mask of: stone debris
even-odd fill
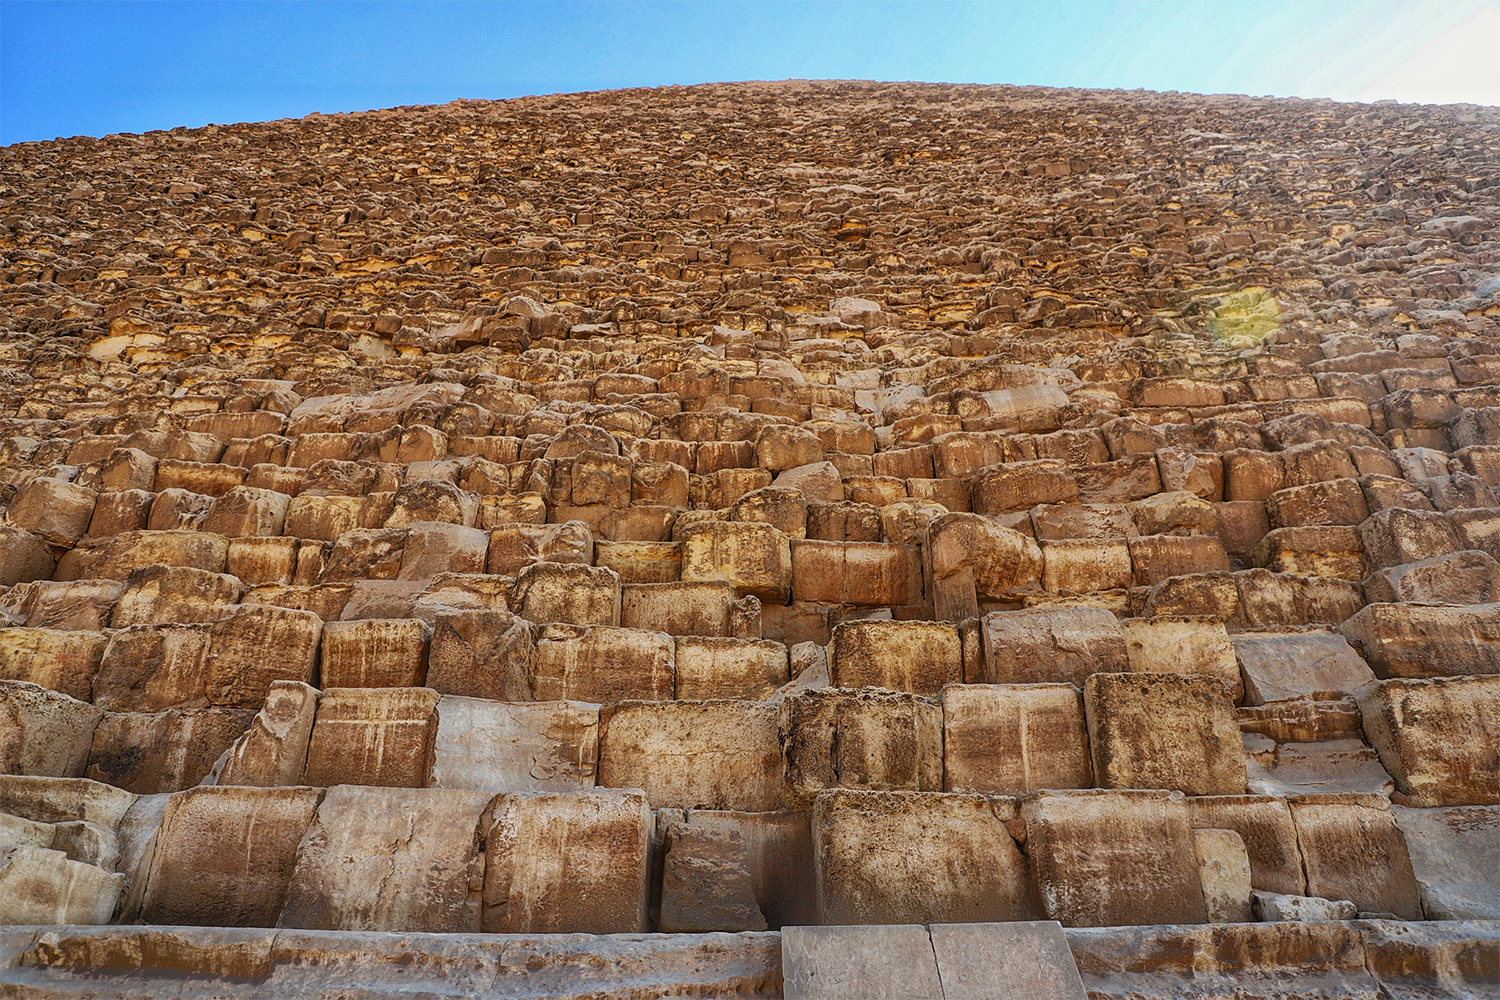
[[[1500,934],[1500,149],[1493,109],[1000,87],[786,81],[542,97],[16,145],[0,151],[0,991],[21,995],[454,996],[1482,996]]]

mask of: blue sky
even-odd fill
[[[611,3],[357,2],[43,2],[0,0],[0,143],[275,118],[472,98],[744,79],[841,78],[1112,87],[1364,100],[1500,103],[1500,0],[1310,0],[1254,3],[1229,0],[1102,2],[781,2]]]

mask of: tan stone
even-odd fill
[[[1346,619],[1339,629],[1368,663],[1377,677],[1387,678],[1500,673],[1500,604],[1453,607],[1415,606],[1373,603]]]
[[[89,632],[70,632],[36,628],[0,628],[0,680],[28,681],[84,701],[92,701],[92,683],[108,641],[106,636]]]
[[[212,708],[175,708],[153,713],[105,713],[94,733],[86,774],[89,778],[110,783],[140,794],[172,792],[196,785],[208,776],[218,758],[234,744],[251,723],[252,713],[244,709]]]
[[[445,694],[438,702],[436,736],[433,748],[430,786],[498,792],[537,792],[588,789],[595,786],[598,756],[599,706],[573,701],[510,703]]]
[[[239,580],[231,576],[184,567],[154,565],[133,570],[126,579],[123,591],[111,614],[110,625],[116,629],[139,625],[211,622],[220,617],[226,606],[236,604],[240,599],[244,588]]]
[[[0,586],[11,586],[18,583],[49,579],[53,573],[55,562],[47,544],[39,535],[7,525],[0,525]]]
[[[932,696],[947,684],[963,682],[962,650],[957,627],[947,623],[912,621],[850,621],[834,626],[829,649],[830,680],[833,686],[846,688],[877,687]]]
[[[1301,856],[1290,810],[1285,798],[1257,795],[1194,796],[1187,799],[1192,825],[1195,830],[1206,829],[1231,830],[1238,834],[1247,853],[1251,888],[1289,895],[1303,895],[1306,889]]]
[[[955,513],[933,519],[928,528],[928,556],[931,560],[934,584],[939,590],[937,618],[955,621],[978,615],[977,601],[1011,600],[1016,594],[1039,591],[1043,566],[1041,552],[1035,541],[977,514]],[[945,581],[967,593],[972,610],[960,617],[944,612],[941,594]]]
[[[1102,788],[1162,788],[1180,790],[1190,794],[1242,794],[1245,790],[1245,764],[1230,691],[1219,679],[1196,675],[1130,673],[1094,673],[1084,681],[1084,698],[1095,777]]]
[[[590,565],[594,563],[595,543],[587,525],[580,521],[570,521],[560,524],[533,524],[517,523],[500,525],[491,530],[486,569],[493,574],[515,576],[528,566],[538,562],[551,562]]]
[[[228,541],[221,536],[193,530],[166,530],[162,531],[127,531],[106,539],[86,539],[59,559],[54,576],[57,580],[104,579],[125,580],[132,570],[156,564],[190,567],[213,573],[223,572],[227,562]]]
[[[1012,612],[995,612],[985,616],[981,628],[984,656],[984,678],[970,678],[991,683],[1068,683],[1080,685],[1087,676],[1097,671],[1129,670],[1129,659],[1123,631],[1114,615],[1100,609],[1076,608],[1061,610],[1038,609]]]
[[[763,700],[789,680],[788,651],[782,643],[768,640],[699,636],[682,636],[675,639],[675,697],[684,700],[703,700],[721,698]]]
[[[780,703],[778,721],[783,767],[783,795],[787,808],[808,809],[819,791],[829,788],[880,790],[941,791],[943,782],[942,709],[930,699],[902,693],[832,688],[797,692]]]
[[[1341,634],[1317,631],[1296,632],[1246,632],[1233,636],[1233,645],[1245,682],[1245,703],[1251,705],[1295,699],[1329,700],[1341,698],[1354,693],[1375,679],[1366,663],[1356,654]]]
[[[671,700],[675,686],[675,650],[672,638],[664,633],[609,627],[546,626],[537,633],[531,681],[531,696],[539,700],[615,701],[624,699]]]
[[[274,490],[244,486],[236,486],[214,499],[201,525],[202,530],[216,533],[229,538],[237,538],[282,535],[287,510],[292,498]]]
[[[1028,876],[1026,861],[1005,824],[1016,816],[1014,800],[955,793],[829,790],[819,794],[812,811],[812,838],[818,882],[818,918],[824,924],[889,924],[986,922],[1033,919],[1040,915]]]
[[[1368,564],[1372,571],[1429,558],[1461,550],[1462,545],[1455,527],[1449,519],[1434,512],[1399,509],[1378,510],[1358,526]]]
[[[0,846],[0,925],[51,924],[104,924],[110,922],[125,882],[125,875],[105,872],[93,865],[71,860],[61,851],[29,846]]]
[[[101,632],[107,628],[116,604],[125,588],[120,582],[109,580],[90,580],[65,582],[41,581],[19,584],[0,595],[0,615],[10,616],[15,623],[30,627],[66,631]]]
[[[422,787],[427,784],[437,726],[438,692],[422,687],[388,687],[380,688],[327,688],[321,696],[310,738],[302,782],[309,785],[328,786],[341,783],[393,787]]]
[[[1308,894],[1329,899],[1349,899],[1362,911],[1393,914],[1401,920],[1420,920],[1422,916],[1415,877],[1404,840],[1384,797],[1373,795],[1320,796],[1292,802],[1290,806],[1307,877]]]
[[[320,670],[324,687],[418,687],[425,681],[429,627],[422,621],[413,619],[367,619],[360,621],[330,622],[325,624],[322,635]]]
[[[774,810],[781,807],[781,756],[777,735],[777,707],[748,701],[719,700],[687,702],[625,702],[601,714],[598,782],[601,787],[640,788],[655,807],[727,809],[750,811]]]
[[[681,573],[682,543],[673,541],[646,542],[642,541],[595,542],[595,559],[598,566],[610,568],[619,574],[623,585],[669,583],[678,581]]]
[[[755,881],[751,869],[749,845],[741,831],[672,821],[665,825],[659,929],[665,932],[758,931],[768,928],[756,896]]]
[[[1079,501],[1079,485],[1064,463],[1056,460],[1035,461],[993,465],[978,472],[973,481],[971,504],[976,513],[987,514],[1026,509],[1042,504],[1068,503]]]
[[[1151,535],[1131,539],[1128,544],[1133,583],[1138,586],[1150,586],[1171,577],[1195,573],[1222,571],[1230,568],[1229,558],[1217,537],[1210,535]]]
[[[1094,783],[1082,697],[1078,689],[1070,684],[967,685],[955,684],[942,689],[944,791],[1018,796],[1037,789],[1088,788]]]
[[[1199,865],[1199,874],[1209,921],[1215,923],[1241,923],[1251,920],[1251,869],[1245,844],[1237,832],[1223,829],[1195,828],[1192,832],[1195,851]]]
[[[254,708],[260,705],[271,682],[278,680],[296,680],[310,683],[314,680],[322,629],[321,620],[314,613],[264,606],[244,606],[225,615],[211,625],[207,669],[207,695],[213,705]]]
[[[38,536],[53,545],[70,546],[78,542],[88,529],[98,495],[94,490],[54,478],[37,478],[17,490],[6,512],[6,517],[11,525]]]
[[[556,563],[537,563],[523,570],[517,579],[515,605],[517,616],[535,623],[560,623],[584,626],[595,625],[618,626],[621,614],[621,586],[618,574],[606,568]]]
[[[1492,603],[1500,598],[1500,563],[1483,551],[1465,550],[1385,568],[1374,573],[1363,582],[1366,599],[1371,603],[1435,603],[1461,605]]]
[[[767,602],[785,604],[791,594],[793,579],[792,551],[787,537],[770,524],[721,522],[707,526],[688,537],[683,544],[681,580],[687,582],[723,580],[733,586],[738,594],[756,596]]]
[[[1386,679],[1363,690],[1359,700],[1365,735],[1409,805],[1425,807],[1460,805],[1500,804],[1500,681],[1500,676],[1482,676],[1421,679]]]
[[[240,537],[230,539],[227,551],[226,571],[250,587],[265,584],[291,584],[296,569],[299,539],[287,537]]]
[[[1243,684],[1231,639],[1221,620],[1211,616],[1161,616],[1149,618],[1128,618],[1119,622],[1125,636],[1129,669],[1134,672],[1199,674],[1215,677],[1228,685],[1237,703],[1243,695]]]
[[[237,740],[226,757],[218,778],[219,785],[288,786],[300,783],[306,762],[309,742],[316,714],[320,692],[303,682],[280,680],[271,682],[263,705],[244,734]]]
[[[68,777],[81,777],[87,764],[94,731],[104,713],[100,709],[61,693],[24,681],[0,680],[0,773]]]
[[[624,627],[661,631],[674,636],[731,636],[741,638],[760,638],[760,600],[752,596],[737,599],[733,586],[724,581],[705,581],[652,584],[627,584],[622,589],[621,623]]]
[[[489,933],[567,933],[612,934],[636,933],[648,931],[650,849],[653,821],[647,798],[634,790],[595,789],[581,792],[501,795],[493,805],[493,818],[486,832],[486,852],[481,929]]]
[[[429,647],[426,681],[428,686],[442,693],[509,701],[524,701],[532,698],[531,673],[535,649],[534,626],[507,611],[491,610],[442,614],[437,617]]]

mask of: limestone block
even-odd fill
[[[1243,695],[1242,678],[1231,639],[1221,619],[1210,616],[1169,616],[1147,618],[1128,618],[1119,622],[1125,636],[1129,670],[1133,672],[1199,674],[1215,677],[1229,686],[1237,703]]]
[[[250,587],[265,584],[291,584],[296,569],[299,539],[287,537],[241,537],[231,539],[228,545],[226,571]]]
[[[1301,857],[1291,813],[1285,798],[1260,795],[1212,795],[1187,798],[1191,824],[1195,830],[1210,829],[1234,831],[1238,834],[1247,853],[1251,886],[1255,889],[1291,895],[1303,895],[1306,890]]]
[[[1019,1000],[1084,1000],[1087,996],[1076,962],[1060,925],[1053,921],[1015,921],[1006,923],[934,924],[929,930],[945,997],[1015,996]]]
[[[1130,539],[1128,545],[1133,584],[1137,586],[1150,586],[1171,577],[1195,573],[1222,571],[1230,568],[1229,558],[1216,535],[1179,536],[1175,535],[1151,535]]]
[[[0,680],[28,681],[84,701],[92,700],[92,683],[108,640],[106,636],[90,632],[72,632],[27,628],[0,628]]]
[[[1129,659],[1124,634],[1117,619],[1110,612],[1094,608],[1042,609],[992,613],[982,618],[985,683],[1068,683],[1082,685],[1084,678],[1097,671],[1109,672],[1129,670]]]
[[[1042,587],[1050,593],[1083,593],[1129,587],[1132,581],[1132,567],[1130,550],[1124,538],[1044,541],[1040,543],[1043,557]]]
[[[664,932],[749,931],[767,930],[767,922],[758,904],[747,842],[739,830],[676,822],[667,825],[664,837],[665,852],[662,863],[662,889],[659,928]]]
[[[1207,919],[1187,807],[1180,793],[1152,790],[1083,790],[1034,793],[1021,801],[1030,871],[1047,916],[1069,927],[1204,923]]]
[[[420,521],[438,521],[473,527],[477,522],[479,495],[460,489],[452,482],[430,479],[407,483],[395,491],[390,512],[383,523],[386,528],[403,528]]]
[[[971,494],[971,508],[977,514],[989,514],[1028,509],[1039,504],[1073,503],[1079,501],[1079,486],[1064,462],[1051,459],[993,465],[979,471],[974,478]]]
[[[177,791],[198,784],[209,774],[217,760],[249,727],[253,713],[244,709],[209,708],[170,709],[155,713],[105,713],[94,733],[86,774],[89,778],[113,784],[141,795]]]
[[[682,636],[675,639],[675,697],[684,700],[703,700],[721,698],[764,700],[789,680],[788,649],[778,641],[715,636]]]
[[[1500,675],[1422,679],[1386,679],[1363,690],[1359,699],[1365,735],[1410,805],[1422,807],[1500,804]]]
[[[386,787],[422,787],[427,784],[437,726],[438,692],[423,687],[389,687],[381,688],[326,688],[320,698],[309,744],[302,782],[311,786],[329,786],[342,783]]]
[[[733,586],[739,595],[752,595],[770,603],[785,604],[791,594],[793,582],[792,550],[788,537],[772,525],[758,523],[718,522],[696,531],[683,542],[681,580],[687,582],[723,580]]]
[[[506,611],[490,610],[441,614],[437,617],[429,647],[426,684],[439,692],[505,701],[531,700],[531,674],[535,643],[532,624]]]
[[[839,789],[820,792],[812,810],[812,839],[818,883],[818,922],[826,924],[871,924],[985,922],[1036,918],[1039,910],[1028,877],[1026,861],[1005,824],[1016,816],[1014,801],[967,794],[933,792],[852,791]]]
[[[410,617],[422,620],[431,630],[439,615],[471,610],[508,610],[513,591],[514,582],[511,578],[484,574],[441,573],[427,581],[412,604]]]
[[[1194,828],[1192,832],[1195,851],[1199,865],[1199,874],[1209,921],[1215,923],[1240,923],[1252,920],[1251,907],[1252,879],[1248,854],[1241,836],[1233,830],[1206,828]]]
[[[830,788],[882,790],[941,791],[943,782],[942,711],[938,704],[920,696],[869,689],[857,690],[831,688],[801,691],[785,699],[779,706],[778,727],[783,765],[782,794],[788,809],[809,809],[818,792]]]
[[[1376,679],[1368,666],[1353,650],[1342,634],[1318,631],[1282,632],[1259,631],[1238,633],[1231,638],[1244,680],[1245,703],[1251,706],[1297,699],[1332,700],[1352,694]]]
[[[1458,551],[1463,547],[1453,523],[1443,515],[1433,512],[1394,508],[1375,512],[1358,526],[1368,565],[1372,570],[1418,561]]]
[[[829,648],[830,679],[833,686],[846,688],[877,687],[932,696],[947,684],[963,682],[962,648],[957,627],[949,623],[912,621],[849,621],[834,627]]]
[[[141,918],[150,923],[219,926],[274,926],[282,908],[296,860],[299,843],[312,822],[323,792],[312,787],[264,788],[206,786],[177,793],[168,799],[156,839],[155,855],[144,894]]]
[[[531,696],[539,700],[569,699],[594,703],[630,699],[660,701],[672,699],[675,686],[675,659],[673,638],[664,633],[613,627],[546,626],[538,630],[531,679]]]
[[[778,488],[798,490],[809,503],[842,501],[844,496],[839,469],[832,462],[822,461],[786,469],[778,474],[767,484]],[[762,486],[758,476],[753,485],[736,496],[726,498],[725,507],[744,493]]]
[[[796,601],[889,606],[922,603],[922,572],[917,548],[895,543],[797,540],[791,544],[792,594]]]
[[[760,638],[760,600],[752,596],[737,598],[733,586],[723,581],[646,584],[627,584],[622,589],[621,623],[624,627],[661,631],[674,636],[730,636],[744,638]]]
[[[57,825],[27,819],[7,813],[0,813],[0,847],[26,846],[52,849],[57,830]]]
[[[1084,682],[1084,699],[1095,778],[1105,788],[1174,788],[1193,795],[1244,793],[1246,778],[1243,750],[1229,689],[1217,679],[1198,675],[1130,673],[1093,673]]]
[[[1361,537],[1357,528],[1346,526],[1323,527],[1280,528],[1265,534],[1249,555],[1249,563],[1280,573],[1325,576],[1354,581],[1363,580],[1367,574]]]
[[[0,525],[0,586],[10,586],[20,583],[51,578],[55,563],[48,545],[39,535],[8,525]]]
[[[619,626],[621,613],[621,586],[618,574],[606,568],[556,563],[537,563],[521,571],[516,584],[516,614],[533,623],[560,623],[584,626],[592,625]]]
[[[1353,480],[1357,472],[1345,446],[1334,440],[1318,440],[1287,447],[1280,453],[1286,470],[1286,486],[1294,486],[1347,478]]]
[[[260,705],[271,682],[278,680],[297,680],[311,684],[315,677],[322,627],[321,619],[311,612],[256,605],[247,605],[231,610],[211,625],[207,669],[207,695],[213,705],[254,708]]]
[[[1447,607],[1371,603],[1343,622],[1339,629],[1367,661],[1377,677],[1388,678],[1500,673],[1500,604]]]
[[[1031,509],[1030,516],[1034,537],[1040,540],[1089,539],[1120,539],[1137,533],[1129,508],[1122,504],[1067,504],[1039,505]]]
[[[326,583],[313,585],[263,586],[248,590],[241,599],[242,605],[266,605],[313,613],[323,620],[336,620],[349,608],[356,592],[356,583]]]
[[[1500,563],[1483,551],[1465,550],[1378,570],[1364,581],[1365,598],[1372,603],[1418,603],[1463,605],[1492,603],[1500,598]]]
[[[303,539],[313,539],[331,542],[336,541],[342,534],[360,528],[360,512],[365,499],[361,496],[309,495],[305,493],[290,499],[284,516],[283,531],[285,535]]]
[[[497,797],[487,831],[481,929],[488,933],[581,933],[596,934],[639,933],[648,930],[650,849],[653,821],[647,798],[635,790],[600,789],[565,793],[508,794]]]
[[[944,778],[944,791],[1018,796],[1037,789],[1088,788],[1094,783],[1082,694],[1070,684],[967,685],[955,684],[942,690]]]
[[[327,622],[322,631],[320,671],[324,687],[418,687],[424,683],[427,665],[427,644],[429,629],[425,622],[415,619],[367,619],[358,621]]]
[[[0,595],[0,615],[11,615],[16,624],[65,631],[104,631],[108,626],[111,614],[124,588],[120,582],[111,580],[82,580],[69,582],[41,581],[18,584]]]
[[[1406,843],[1418,886],[1424,917],[1429,920],[1494,920],[1500,917],[1500,806],[1462,806],[1436,809],[1392,808],[1392,813]]]
[[[624,585],[669,583],[679,581],[681,571],[682,543],[673,541],[603,541],[594,543],[596,564],[613,570],[619,574]]]
[[[1348,921],[1355,919],[1359,913],[1358,908],[1353,902],[1346,900],[1332,900],[1319,897],[1280,894],[1256,890],[1253,894],[1252,907],[1256,920],[1277,923],[1290,923]]]
[[[408,532],[404,529],[357,529],[343,532],[334,543],[318,576],[318,582],[381,580],[394,580],[399,576]]]
[[[116,448],[105,460],[101,470],[100,485],[105,491],[153,490],[158,462],[156,458],[139,449],[133,448]]]
[[[0,811],[44,823],[57,823],[80,820],[111,828],[118,826],[129,809],[136,803],[138,796],[117,787],[84,778],[62,778],[35,776],[0,775]]]
[[[318,706],[320,691],[302,682],[279,680],[271,683],[263,705],[244,734],[238,739],[226,757],[218,778],[219,785],[288,786],[299,783],[306,764],[309,742]]]
[[[594,563],[595,543],[587,524],[581,521],[569,521],[559,524],[504,524],[491,529],[487,560],[487,571],[493,574],[515,576],[528,566],[538,562],[550,562],[589,565]]]
[[[928,929],[920,925],[880,925],[872,926],[801,926],[785,928],[781,935],[784,996],[789,1000],[944,1000],[944,991]]]
[[[1219,519],[1214,506],[1195,494],[1184,491],[1174,491],[1146,497],[1129,504],[1127,509],[1133,524],[1133,531],[1125,533],[1143,536],[1170,536],[1187,537],[1216,534],[1219,529]]]
[[[66,777],[81,777],[84,773],[95,728],[103,715],[100,708],[26,681],[0,680],[0,773]]]
[[[427,580],[443,573],[485,573],[490,534],[482,530],[444,522],[419,522],[408,526],[398,577],[404,580]]]
[[[774,810],[781,807],[781,755],[777,733],[777,707],[763,703],[729,700],[682,702],[624,702],[601,713],[598,781],[601,787],[642,789],[655,807],[727,809],[750,811]]]
[[[1011,600],[1014,594],[1039,591],[1043,564],[1040,548],[1035,541],[1018,532],[1000,526],[988,518],[969,513],[953,513],[935,519],[929,524],[927,548],[932,564],[934,581],[940,585],[944,581],[968,577],[967,587],[982,601]],[[948,615],[939,615],[946,620],[960,620]]]
[[[1248,790],[1258,794],[1285,796],[1345,793],[1367,793],[1388,796],[1395,791],[1394,781],[1381,764],[1378,754],[1361,740],[1357,733],[1348,737],[1320,738],[1310,742],[1293,741],[1277,743],[1269,739],[1248,734],[1244,737]]]
[[[6,513],[7,519],[12,526],[31,533],[54,545],[69,546],[76,544],[86,533],[93,515],[98,494],[93,489],[52,478],[36,478],[17,490]]]
[[[231,538],[278,536],[283,532],[287,510],[292,498],[275,490],[245,486],[236,486],[215,498],[201,524],[202,530],[216,533]]]
[[[328,790],[301,844],[278,926],[338,930],[470,933],[479,931],[484,864],[483,841],[491,793],[443,789],[370,788],[342,784]]]
[[[1403,920],[1422,919],[1418,889],[1406,845],[1385,798],[1374,795],[1309,796],[1290,804],[1305,869],[1309,895],[1354,902],[1361,912],[1391,913]]]
[[[1358,481],[1352,479],[1335,479],[1289,487],[1272,493],[1266,500],[1268,519],[1272,528],[1342,525],[1358,526],[1371,514]]]
[[[598,755],[599,706],[573,701],[510,703],[445,694],[438,702],[436,736],[433,748],[430,787],[506,792],[568,791],[592,788],[595,784]]]
[[[790,538],[807,538],[807,521],[809,514],[809,504],[806,497],[799,490],[782,487],[767,487],[742,495],[730,509],[729,520],[739,522],[772,524]]]
[[[106,872],[93,865],[70,860],[62,851],[30,846],[0,847],[0,925],[51,924],[104,924],[110,922],[125,881],[125,875]]]
[[[190,567],[214,573],[223,572],[227,559],[228,541],[221,536],[193,530],[168,530],[164,531],[127,531],[109,538],[86,539],[59,559],[54,578],[60,580],[95,579],[125,580],[133,569],[156,564]]]
[[[743,856],[735,852],[732,857],[747,868],[753,886],[754,902],[770,928],[816,922],[815,876],[811,849],[809,812],[788,810],[761,812],[691,810],[682,813],[664,811],[658,814],[658,829],[672,815],[681,816],[681,821],[691,827],[734,833],[743,845]],[[692,857],[691,842],[683,840],[684,855]]]
[[[571,470],[571,505],[576,506],[601,505],[615,509],[629,508],[631,501],[631,462],[629,458],[614,454],[585,450],[574,457]]]
[[[154,565],[135,569],[126,578],[123,590],[113,610],[110,623],[113,628],[172,623],[188,624],[215,621],[227,606],[239,602],[244,589],[239,579],[220,573],[212,573],[188,567]]]

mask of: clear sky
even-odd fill
[[[1030,84],[1378,100],[1500,104],[1500,0],[1308,0],[1254,3],[1243,0],[1173,0],[1017,2],[671,2],[543,3],[425,2],[43,2],[0,0],[0,143],[276,118],[473,98],[745,79],[832,78]]]

